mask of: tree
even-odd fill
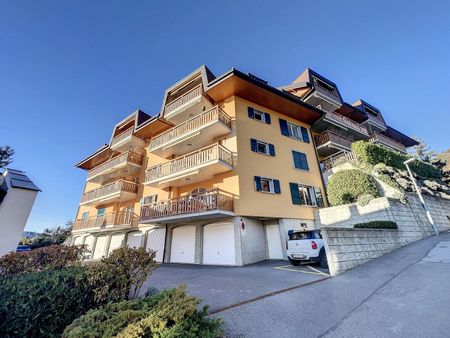
[[[419,144],[414,146],[412,152],[415,156],[425,162],[431,163],[435,160],[438,153],[433,149],[429,146],[427,144],[424,139],[413,137],[415,140],[419,142]]]
[[[0,168],[4,168],[8,165],[13,161],[12,157],[14,154],[14,149],[8,145],[3,145],[5,146],[0,146]]]
[[[47,228],[38,236],[32,239],[31,246],[34,248],[42,247],[55,244],[61,244],[70,236],[73,222],[71,221],[67,221],[64,226],[59,226],[52,228]]]

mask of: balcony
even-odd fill
[[[316,148],[319,155],[323,157],[327,157],[335,154],[339,152],[343,152],[351,151],[351,147],[352,141],[346,138],[334,133],[330,131],[327,131],[318,136],[315,137]]]
[[[229,171],[233,169],[233,155],[231,151],[216,143],[174,159],[165,163],[160,164],[153,166],[146,171],[145,181],[144,185],[149,185],[154,187],[163,188],[170,186],[181,186],[207,180],[213,178],[215,175]]]
[[[114,158],[109,160],[94,168],[89,171],[86,180],[90,182],[101,183],[120,177],[128,177],[134,175],[138,173],[141,167],[143,159],[143,156],[132,152],[126,152]]]
[[[133,148],[137,149],[141,149],[145,146],[145,142],[141,139],[133,135],[134,131],[134,128],[130,128],[125,131],[114,137],[111,141],[110,148],[115,151],[123,152]]]
[[[171,223],[188,221],[194,219],[214,218],[225,217],[234,215],[233,196],[226,192],[216,189],[193,196],[190,195],[167,200],[151,205],[142,207],[140,223],[156,223],[171,222]]]
[[[91,231],[109,229],[121,229],[133,227],[137,227],[139,218],[136,214],[128,212],[121,212],[117,215],[114,211],[113,213],[108,213],[102,216],[95,216],[84,219],[79,219],[74,222],[73,227],[73,231],[80,231],[88,229]]]
[[[385,146],[391,149],[402,153],[406,153],[406,147],[402,144],[386,136],[376,132],[373,132],[369,141],[378,144]]]
[[[213,106],[210,102],[203,94],[203,89],[202,84],[199,84],[167,103],[164,108],[164,117],[172,122],[176,124],[180,123],[191,117],[198,112],[202,110],[204,106],[207,110]]]
[[[319,105],[317,108],[321,109],[325,112],[324,117],[316,123],[313,127],[314,131],[321,132],[326,131],[332,125],[340,128],[346,131],[357,139],[368,139],[369,135],[366,127],[352,120],[347,117],[337,113],[329,110],[324,107]]]
[[[384,121],[381,116],[378,115],[376,116],[370,113],[367,114],[368,118],[368,119],[363,122],[362,121],[362,125],[366,125],[371,129],[369,130],[378,131],[384,131],[388,128],[387,127]]]
[[[319,105],[326,108],[330,110],[334,110],[339,108],[342,104],[340,97],[336,88],[333,87],[314,77],[312,78],[313,86],[313,91],[310,95],[305,98],[305,102],[306,102],[315,107]]]
[[[166,158],[174,154],[181,154],[189,152],[193,149],[203,147],[210,143],[219,136],[225,135],[231,132],[231,119],[223,110],[216,106],[172,128],[152,139],[149,145],[149,150],[159,156]],[[200,135],[201,133],[201,137],[196,137]]]
[[[93,190],[87,192],[82,195],[80,205],[91,205],[95,206],[107,203],[117,202],[121,202],[129,200],[135,199],[137,195],[138,185],[137,183],[126,181],[122,179]]]

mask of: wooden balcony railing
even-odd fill
[[[107,161],[92,169],[88,172],[87,179],[88,180],[115,167],[124,163],[130,163],[138,165],[142,165],[143,157],[142,155],[129,151]]]
[[[81,199],[81,203],[84,203],[116,193],[122,192],[137,193],[138,187],[137,183],[126,181],[122,179],[111,183],[101,187],[87,192],[82,195]]]
[[[328,131],[316,137],[315,138],[317,147],[327,144],[329,142],[331,142],[350,149],[351,147],[352,141],[346,138],[332,132]]]
[[[376,132],[372,132],[370,140],[368,141],[376,143],[380,143],[393,149],[401,152],[406,153],[406,147],[402,144],[382,134]]]
[[[113,138],[111,142],[111,146],[113,146],[117,144],[133,134],[134,128],[130,128],[118,135]]]
[[[106,214],[102,216],[95,216],[84,219],[79,219],[74,222],[73,226],[73,230],[80,230],[90,228],[100,228],[108,226],[126,226],[137,227],[139,219],[137,215],[133,213],[128,212],[120,212],[118,215],[114,212]]]
[[[200,165],[206,164],[211,161],[218,160],[223,162],[233,167],[233,155],[229,150],[218,144],[213,144],[182,156],[165,163],[153,166],[146,171],[145,181],[148,182],[163,177],[178,173],[191,168],[194,168]]]
[[[218,189],[209,191],[193,196],[187,196],[171,199],[157,203],[153,205],[143,206],[141,209],[141,221],[146,221],[166,217],[189,214],[199,213],[216,210],[220,210],[234,212],[233,201],[233,196],[225,192]]]
[[[179,97],[166,105],[164,110],[166,114],[169,114],[177,109],[198,97],[202,95],[202,85],[200,84],[198,85]]]
[[[215,121],[220,121],[227,125],[227,126],[231,128],[231,119],[223,110],[216,106],[182,123],[174,127],[152,139],[149,146],[149,150],[155,149],[173,140],[178,138],[206,125]]]
[[[368,118],[368,119],[362,123],[369,121],[373,122],[373,123],[382,127],[386,128],[386,125],[383,119],[379,116],[378,115],[376,116],[370,113],[367,114]]]
[[[333,121],[346,127],[357,131],[358,132],[367,136],[369,136],[368,132],[366,128],[360,124],[352,120],[345,116],[339,114],[335,112],[329,110],[319,105],[318,108],[323,110],[325,113],[326,118]]]

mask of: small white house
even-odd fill
[[[0,229],[2,234],[0,237],[0,256],[15,250],[20,240],[37,195],[40,190],[22,171],[7,169],[0,176]]]

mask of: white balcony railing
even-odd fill
[[[198,85],[179,97],[167,104],[165,106],[164,110],[165,114],[169,115],[176,110],[183,106],[187,104],[191,101],[201,96],[202,94],[202,85],[200,84]]]
[[[92,169],[88,172],[87,179],[88,180],[94,177],[109,171],[113,168],[126,163],[130,163],[138,165],[141,165],[143,160],[143,156],[139,154],[132,152],[127,152],[107,161]]]
[[[122,179],[111,183],[101,187],[87,192],[82,195],[81,199],[81,203],[91,202],[91,201],[103,198],[107,196],[122,192],[129,193],[137,193],[138,185],[134,182],[126,181]]]
[[[130,128],[125,131],[114,137],[111,142],[111,147],[113,147],[117,144],[129,137],[133,135],[134,128]]]
[[[73,230],[80,230],[90,228],[99,228],[113,226],[127,226],[134,227],[138,225],[138,221],[139,219],[137,215],[131,212],[125,211],[127,212],[120,212],[117,214],[114,212],[110,213],[100,216],[95,216],[84,219],[78,219],[74,222],[73,226]]]

